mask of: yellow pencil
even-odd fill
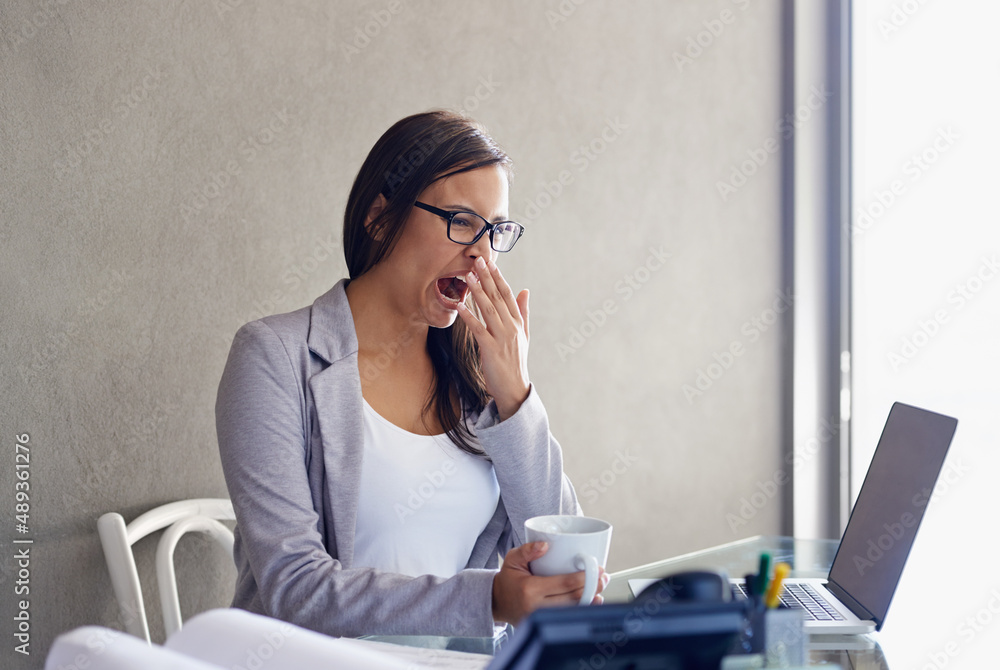
[[[774,577],[771,582],[767,591],[765,599],[765,603],[768,608],[776,608],[779,604],[783,581],[788,575],[791,569],[789,563],[778,563],[774,569]]]

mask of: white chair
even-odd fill
[[[231,560],[233,553],[234,537],[232,531],[218,520],[235,520],[232,504],[229,499],[192,499],[162,505],[139,516],[126,526],[123,516],[113,512],[102,515],[98,521],[98,529],[114,591],[128,632],[151,643],[147,619],[132,547],[139,539],[167,527],[159,541],[156,554],[156,572],[165,630],[168,637],[182,627],[180,608],[173,562],[174,549],[181,536],[191,531],[207,533],[221,545]]]

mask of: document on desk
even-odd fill
[[[488,655],[441,649],[437,649],[407,646],[378,641],[349,639],[341,638],[340,642],[353,644],[394,658],[406,662],[408,668],[442,670],[484,670],[493,659]]]
[[[429,648],[410,647],[381,641],[331,637],[277,620],[236,609],[218,609],[199,614],[188,621],[165,642],[164,648],[221,668],[256,668],[265,667],[325,670],[336,668],[350,668],[354,670],[483,670],[493,659],[488,655]]]

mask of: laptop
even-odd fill
[[[897,402],[892,407],[827,578],[788,578],[781,597],[784,605],[802,609],[807,631],[813,635],[836,634],[863,634],[881,629],[910,551],[957,426],[957,419]],[[628,580],[634,595],[656,580]],[[735,595],[744,597],[742,580],[732,579]]]

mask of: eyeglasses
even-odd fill
[[[448,225],[447,234],[449,239],[457,244],[470,245],[475,244],[488,230],[491,248],[498,252],[509,252],[524,232],[524,227],[514,221],[506,221],[491,223],[479,215],[472,212],[462,211],[446,211],[418,201],[415,206],[438,216],[446,220]]]

